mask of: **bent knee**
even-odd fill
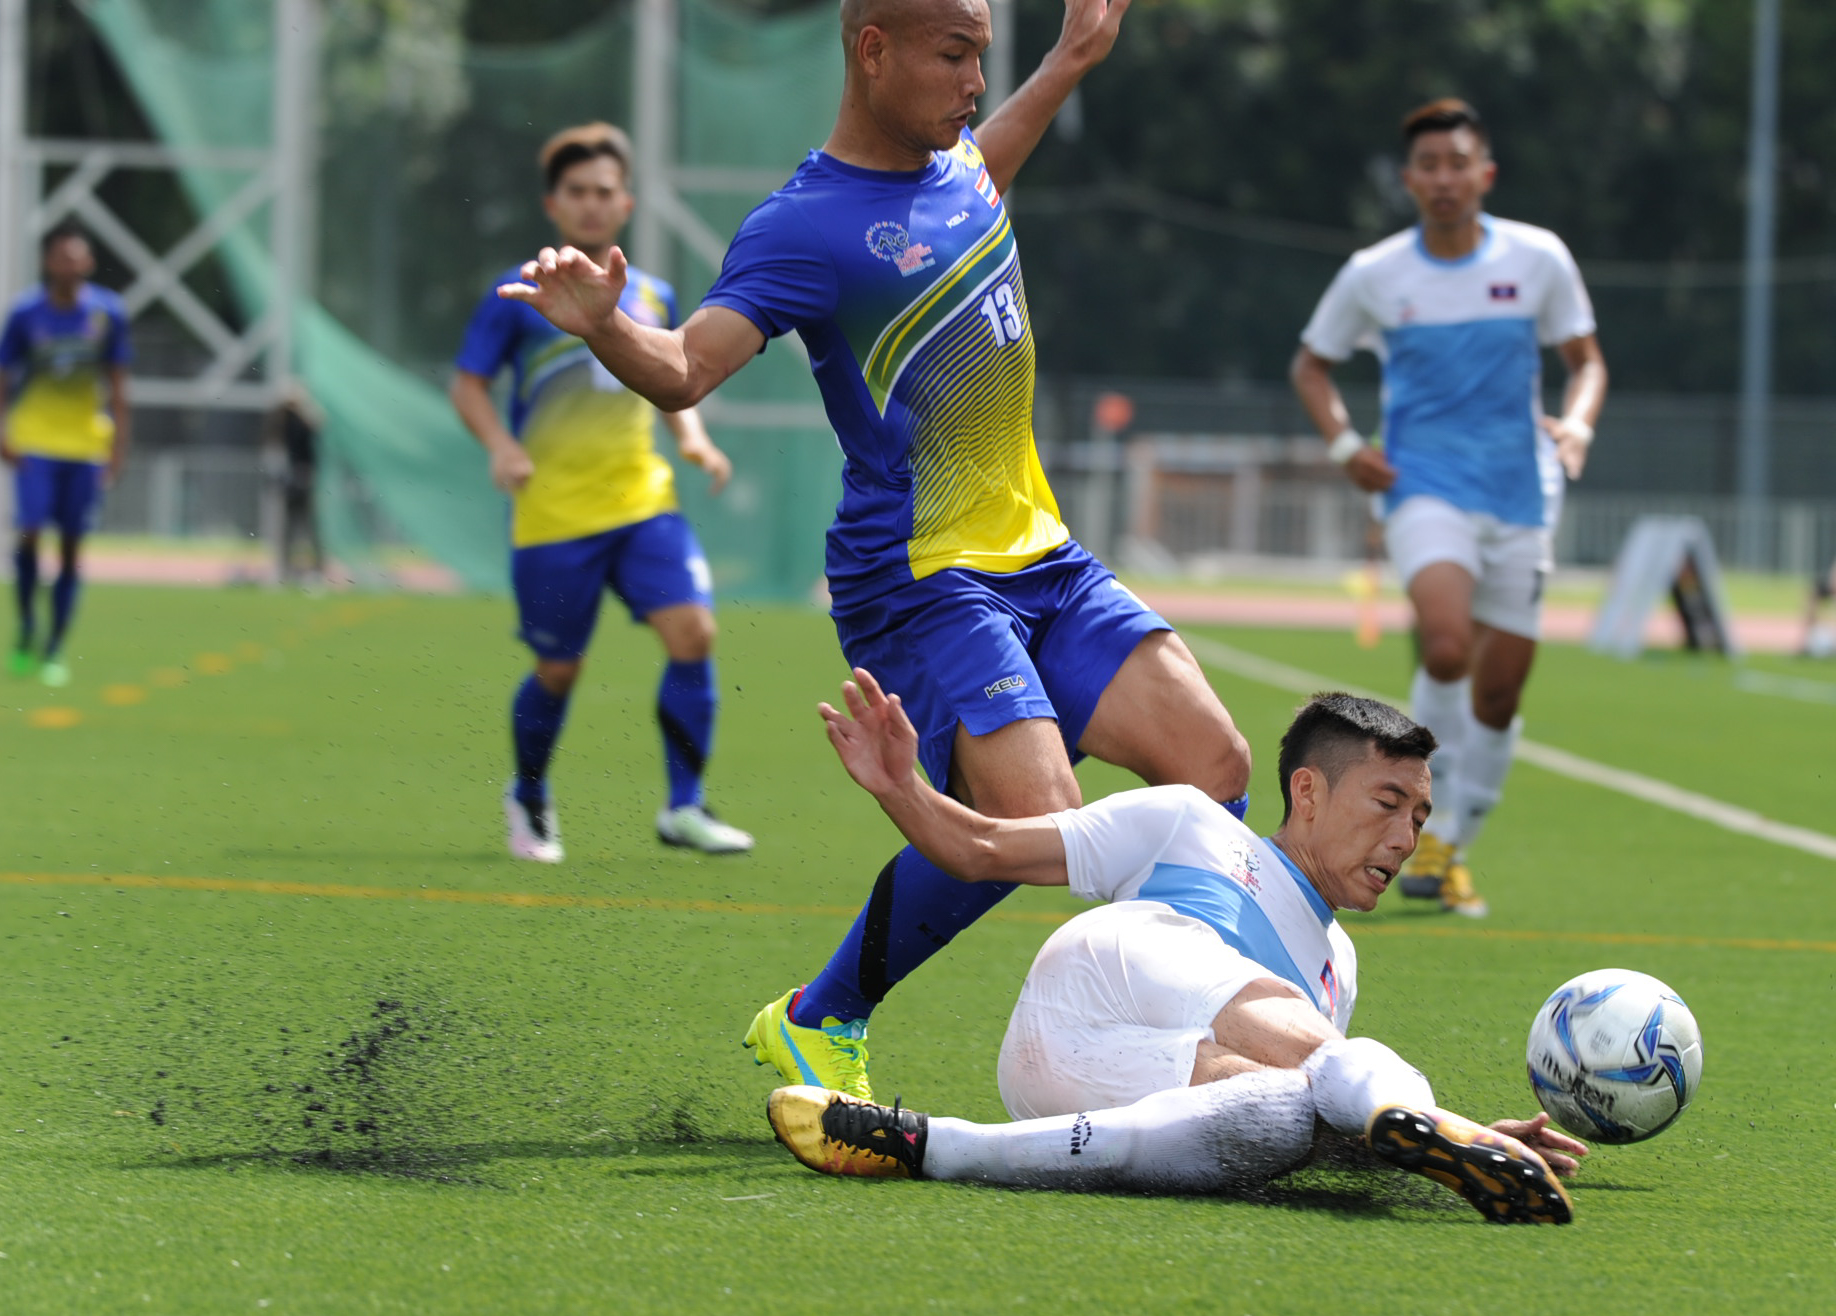
[[[542,660],[537,663],[535,673],[537,680],[551,695],[562,696],[569,694],[577,681],[581,670],[581,663],[577,660]]]

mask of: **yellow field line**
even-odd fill
[[[421,887],[412,888],[270,880],[121,874],[39,873],[0,872],[0,885],[100,887],[461,904],[540,909],[573,908],[650,912],[802,917],[853,917],[858,909],[849,906],[799,905],[729,900],[581,895],[561,893],[470,891]],[[1441,924],[1428,925],[1414,922],[1353,924],[1355,935],[1436,937],[1450,939],[1557,942],[1596,945],[1789,951],[1836,954],[1836,942],[1786,939],[1704,937],[1634,933],[1521,930]],[[1004,922],[1059,926],[1075,915],[1059,912],[996,909],[983,917]]]

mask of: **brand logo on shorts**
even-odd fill
[[[907,277],[935,264],[929,245],[913,243],[907,229],[894,221],[881,221],[870,226],[866,232],[865,239],[868,250],[879,259],[891,261],[903,276]]]
[[[1026,688],[1027,683],[1024,677],[1020,675],[1011,675],[985,687],[985,696],[990,699],[1006,691]]]
[[[1498,283],[1489,285],[1489,291],[1490,299],[1494,301],[1518,301],[1518,286],[1514,283]]]

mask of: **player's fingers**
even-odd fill
[[[880,685],[870,672],[863,668],[854,668],[854,674],[870,705],[877,705],[885,702],[886,697]]]
[[[857,721],[864,719],[868,713],[868,704],[858,685],[852,681],[845,681],[843,685],[843,696],[850,714]]]
[[[628,263],[626,258],[620,247],[614,246],[609,250],[606,268],[607,273],[616,277],[621,276],[625,273]]]

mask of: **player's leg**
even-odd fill
[[[1066,743],[1087,754],[1128,769],[1150,785],[1190,784],[1206,791],[1241,817],[1246,808],[1251,763],[1249,747],[1190,651],[1165,620],[1151,610],[1098,561],[1075,545],[1057,572],[1051,612],[1040,625],[1033,653],[1049,687]]]
[[[521,636],[535,657],[534,669],[519,685],[512,699],[510,722],[515,772],[503,796],[512,856],[547,863],[560,862],[564,855],[547,774],[565,721],[571,691],[579,675],[582,659],[596,622],[616,530],[603,535],[513,549],[511,574]]]
[[[36,607],[39,576],[39,546],[42,529],[50,522],[53,502],[52,467],[48,459],[27,455],[20,457],[14,471],[16,537],[13,556],[16,620],[15,641],[9,656],[9,671],[16,676],[29,676],[37,672],[39,659],[35,646],[37,631]]]
[[[635,617],[652,627],[664,648],[667,663],[657,691],[656,713],[662,740],[669,796],[656,818],[657,835],[667,843],[714,853],[745,852],[753,847],[753,836],[718,819],[704,805],[702,779],[713,745],[718,695],[713,649],[716,627],[712,608],[711,579],[705,557],[686,520],[676,513],[666,513],[631,526],[612,570],[612,587]]]
[[[1399,875],[1404,896],[1439,899],[1458,860],[1459,834],[1457,811],[1451,805],[1470,716],[1470,671],[1473,641],[1472,602],[1475,584],[1483,570],[1477,531],[1470,516],[1438,498],[1422,496],[1405,500],[1385,521],[1386,546],[1409,595],[1415,616],[1418,663],[1411,686],[1411,716],[1434,733],[1439,744],[1431,765],[1435,808],[1416,850]]]
[[[1452,806],[1458,813],[1461,845],[1470,848],[1500,798],[1521,731],[1520,702],[1534,663],[1540,624],[1542,590],[1550,563],[1549,535],[1542,528],[1493,526],[1484,539],[1484,571],[1473,598],[1474,635],[1471,700],[1463,756],[1458,768]]]
[[[81,585],[81,552],[83,539],[92,527],[102,494],[104,468],[96,463],[72,461],[54,463],[52,516],[58,530],[60,569],[51,586],[51,619],[39,678],[48,686],[60,687],[69,683],[70,673],[60,654],[75,612]]]
[[[1175,632],[1164,630],[1144,635],[1102,692],[1077,747],[1084,753],[1134,772],[1148,785],[1187,784],[1198,786],[1241,817],[1246,808],[1251,758],[1248,744],[1211,687],[1184,641]]]
[[[943,572],[836,620],[848,662],[874,672],[886,689],[899,693],[920,737],[919,758],[930,779],[991,816],[1032,816],[1079,805],[1081,798],[1053,707],[1026,647],[1025,614],[978,573]],[[816,1082],[864,1097],[869,1091],[863,1043],[867,1018],[892,987],[1014,889],[1006,883],[960,883],[907,845],[879,872],[867,902],[821,974],[760,1010],[745,1038],[760,1063],[772,1063],[790,1081]]]

